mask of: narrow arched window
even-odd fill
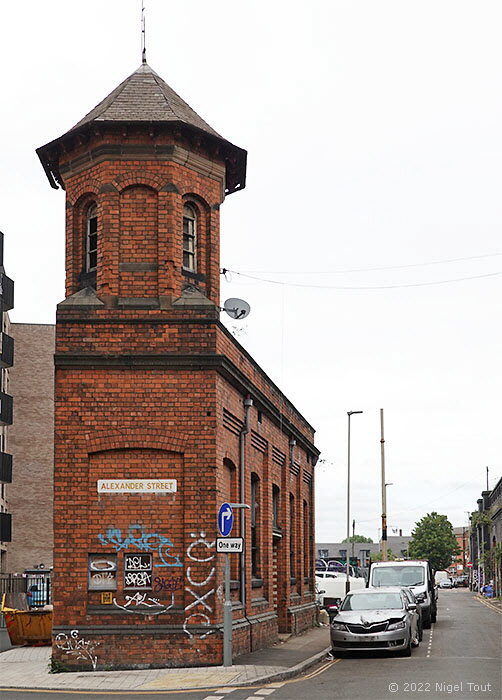
[[[183,211],[183,267],[188,270],[196,273],[197,265],[196,253],[197,249],[197,217],[195,208],[189,204],[185,204]]]
[[[87,209],[86,226],[86,256],[85,271],[90,272],[95,271],[97,266],[98,227],[97,204],[93,204]]]
[[[251,559],[252,577],[259,578],[259,543],[260,535],[259,531],[260,519],[260,495],[259,486],[260,482],[257,474],[252,473],[251,478]]]

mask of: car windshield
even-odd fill
[[[406,586],[423,585],[425,569],[421,566],[386,566],[384,567],[374,567],[372,574],[372,585],[377,587],[382,586]]]
[[[393,609],[401,609],[403,605],[400,594],[396,592],[390,592],[388,593],[367,593],[355,595],[348,594],[342,604],[341,611],[355,611],[370,610]]]

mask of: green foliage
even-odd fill
[[[371,561],[375,562],[378,561],[382,561],[382,555],[381,551],[371,555]],[[388,561],[392,561],[396,559],[396,556],[393,554],[391,549],[387,549],[387,556],[386,560]]]
[[[344,539],[343,538],[342,543],[348,543],[346,542],[353,543],[351,542],[358,543],[373,543],[373,540],[371,538],[360,535],[354,535]]]
[[[428,559],[434,571],[447,569],[452,563],[452,559],[461,552],[456,540],[451,523],[447,520],[447,516],[433,512],[423,517],[416,525],[412,533],[412,539],[409,545],[408,554],[411,559]]]
[[[471,518],[471,526],[474,528],[479,526],[482,527],[490,525],[492,522],[490,511],[473,511]]]
[[[52,674],[68,672],[69,668],[65,664],[59,660],[53,657],[51,657],[48,665],[49,669],[49,673],[53,673]]]

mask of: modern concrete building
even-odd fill
[[[8,452],[7,439],[7,429],[12,423],[13,402],[9,390],[9,372],[13,362],[13,341],[9,333],[10,324],[8,315],[8,311],[12,309],[14,304],[14,283],[5,273],[3,255],[3,233],[0,232],[0,368],[0,573],[8,572],[7,554],[12,538],[12,513],[9,500],[11,494],[9,487],[12,481],[12,455]]]
[[[27,570],[47,571],[52,567],[53,555],[53,472],[54,450],[54,355],[55,325],[12,323],[10,328],[15,344],[15,362],[9,373],[9,387],[14,399],[13,423],[8,430],[8,443],[14,466],[9,492],[9,508],[12,515],[12,540],[8,548],[5,570],[11,573],[23,573]]]

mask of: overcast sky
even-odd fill
[[[222,266],[233,271],[222,284],[222,299],[241,296],[251,304],[251,315],[240,324],[224,321],[315,429],[323,460],[317,468],[316,537],[321,543],[343,539],[346,526],[347,410],[365,411],[351,418],[351,519],[356,519],[356,532],[378,539],[381,513],[379,408],[384,408],[389,527],[410,534],[415,522],[432,509],[447,515],[454,526],[464,525],[486,483],[486,465],[492,488],[502,471],[501,407],[502,137],[501,44],[502,4],[499,0],[360,1],[314,0],[192,1],[146,0],[147,61],[219,134],[248,151],[247,189],[231,195],[222,207]],[[34,150],[68,130],[140,65],[140,0],[19,0],[0,4],[2,83],[0,146],[0,229],[5,233],[5,269],[16,285],[16,305],[10,316],[14,322],[54,323],[56,305],[64,296],[64,192],[51,190]]]

